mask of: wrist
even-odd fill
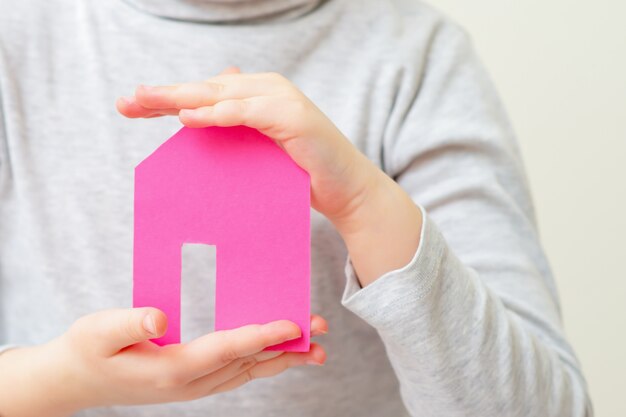
[[[74,371],[76,359],[69,353],[62,337],[58,337],[44,344],[32,347],[31,355],[29,359],[30,363],[32,385],[38,393],[38,397],[42,399],[42,408],[47,416],[60,417],[70,416],[89,405],[83,404],[84,399],[80,394],[80,384]],[[36,415],[44,415],[43,412]]]
[[[382,171],[361,153],[355,150],[354,155],[348,165],[349,169],[345,170],[339,178],[345,183],[342,188],[350,191],[344,191],[343,201],[340,209],[331,213],[323,213],[330,221],[343,238],[359,230],[367,219],[388,185],[385,180],[386,174]]]
[[[90,402],[88,398],[85,394],[85,384],[79,376],[80,360],[77,355],[72,354],[63,336],[49,342],[45,345],[41,346],[42,350],[43,361],[46,365],[42,367],[42,381],[42,388],[48,393],[50,399],[49,406],[51,410],[55,410],[55,415],[62,416],[66,416],[71,415],[83,409],[95,406],[95,403]]]
[[[377,175],[371,177],[370,183],[359,203],[347,216],[333,223],[344,241],[348,250],[354,268],[361,286],[365,287],[387,272],[404,267],[413,257],[419,245],[423,219],[421,211],[408,194],[392,179],[382,171],[378,170]]]
[[[65,401],[68,391],[63,379],[63,374],[57,363],[57,358],[51,344],[16,348],[1,353],[0,358],[0,367],[3,371],[0,377],[0,404],[2,404],[1,412],[9,416],[36,416],[45,415],[55,417],[60,417],[69,415],[78,410],[69,406],[70,401]]]
[[[367,166],[357,168],[363,173],[360,180],[361,184],[358,188],[359,191],[352,197],[350,203],[340,215],[329,219],[342,237],[344,241],[351,240],[361,235],[369,233],[369,229],[376,226],[376,221],[380,221],[386,210],[394,205],[394,200],[397,200],[397,192],[396,187],[399,187],[390,177],[368,160],[366,161]]]

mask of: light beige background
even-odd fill
[[[518,135],[531,184],[543,243],[548,254],[559,286],[566,330],[581,361],[589,386],[597,416],[626,416],[626,251],[626,2],[619,0],[576,1],[506,0],[431,0],[431,4],[450,15],[469,32],[503,99]]]

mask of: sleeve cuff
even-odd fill
[[[401,268],[387,272],[366,287],[361,287],[349,256],[347,258],[345,267],[346,283],[341,302],[348,309],[377,329],[393,323],[403,311],[407,311],[402,307],[416,302],[430,291],[438,275],[440,262],[446,246],[443,237],[422,206],[418,205],[422,213],[423,223],[418,247],[413,257],[408,264]]]
[[[6,344],[8,345],[0,345],[0,354],[4,353],[4,352],[14,348],[20,347],[17,345],[12,345]]]

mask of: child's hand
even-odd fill
[[[127,117],[153,117],[165,115],[177,115],[183,124],[190,127],[223,126],[245,125],[256,129],[271,138],[289,154],[293,160],[310,174],[312,189],[312,206],[331,220],[338,221],[348,217],[366,195],[373,176],[379,174],[374,166],[353,146],[327,117],[299,90],[286,78],[276,73],[241,74],[237,69],[229,69],[219,75],[203,81],[167,86],[139,86],[133,97],[122,97],[117,102],[117,109]]]
[[[325,360],[325,351],[314,343],[308,353],[287,353],[262,350],[266,347],[299,337],[300,329],[296,324],[284,320],[261,325],[251,325],[232,330],[213,332],[188,343],[159,347],[148,340],[161,336],[166,330],[166,319],[163,313],[153,308],[139,308],[103,311],[80,318],[64,335],[45,345],[32,348],[19,348],[0,355],[4,375],[0,379],[0,414],[10,416],[44,415],[51,416],[68,415],[82,408],[118,404],[143,404],[190,400],[233,389],[253,379],[273,376],[291,367],[307,364],[322,364]],[[312,335],[324,333],[327,327],[325,319],[313,315],[311,322]],[[18,395],[7,395],[12,391],[25,394],[21,401]],[[23,389],[11,389],[21,384]],[[19,371],[12,375],[11,368]]]
[[[289,154],[296,163],[311,175],[311,205],[334,224],[346,244],[361,285],[366,286],[388,271],[405,266],[414,255],[419,245],[422,223],[421,211],[399,185],[365,157],[311,101],[286,78],[276,73],[241,74],[237,68],[231,67],[219,75],[203,81],[166,86],[138,86],[134,96],[118,98],[117,109],[124,115],[132,118],[177,115],[182,123],[190,127],[245,125],[256,129],[271,138]]]

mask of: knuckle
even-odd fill
[[[95,339],[99,340],[108,337],[105,330],[101,324],[101,320],[99,320],[97,315],[91,314],[92,315],[83,316],[77,319],[70,327],[67,333],[67,340],[75,347],[77,347],[81,350],[90,350],[86,348],[91,345],[91,340]]]
[[[221,334],[221,339],[218,343],[221,348],[220,350],[219,357],[220,361],[224,364],[227,364],[236,360],[240,358],[236,348],[235,339],[231,331],[226,331]]]
[[[220,357],[221,362],[226,364],[234,361],[238,359],[238,355],[235,349],[231,346],[226,346],[222,351]]]
[[[270,72],[266,73],[269,83],[274,84],[274,89],[275,93],[288,96],[289,97],[296,97],[302,95],[302,94],[298,88],[293,82],[283,75],[277,72]]]
[[[263,326],[256,324],[250,326],[251,338],[255,341],[255,345],[259,351],[266,347],[270,344],[271,339],[267,332],[263,332]]]
[[[173,371],[171,371],[159,376],[154,379],[155,388],[162,391],[164,390],[167,391],[176,389],[184,385],[186,381],[184,379],[180,373]]]
[[[257,364],[258,360],[253,356],[248,356],[250,357],[243,358],[241,361],[240,365],[240,369],[247,369],[251,368]]]
[[[274,71],[271,71],[266,73],[266,76],[270,79],[277,82],[284,82],[288,80],[283,76],[283,75],[278,72]]]
[[[254,378],[254,376],[250,369],[247,369],[249,370],[244,371],[243,376],[244,384],[249,382],[253,380]]]
[[[230,111],[232,112],[233,116],[237,115],[237,118],[244,119],[248,113],[249,108],[249,104],[247,101],[243,100],[234,100],[229,102]]]
[[[173,94],[171,95],[174,107],[177,108],[183,107],[184,103],[184,99],[186,95],[186,91],[187,87],[184,83],[180,85],[176,86],[172,91]]]
[[[209,90],[209,93],[213,95],[220,96],[223,92],[226,86],[222,83],[211,81],[213,82],[209,82],[205,83]]]
[[[119,327],[120,334],[127,336],[132,340],[137,341],[142,340],[142,336],[141,332],[133,319],[133,314],[128,314],[124,320],[120,320]]]
[[[231,102],[227,101],[218,101],[213,107],[214,112],[218,115],[222,116],[225,114],[230,113],[231,109]]]
[[[249,107],[249,102],[245,100],[240,100],[236,101],[238,108],[238,110],[240,114],[245,115],[248,113]]]
[[[245,124],[247,117],[249,107],[249,103],[244,100],[225,100],[227,101],[222,101],[215,104],[214,110],[218,118],[222,119],[226,121],[238,121],[242,124]]]

